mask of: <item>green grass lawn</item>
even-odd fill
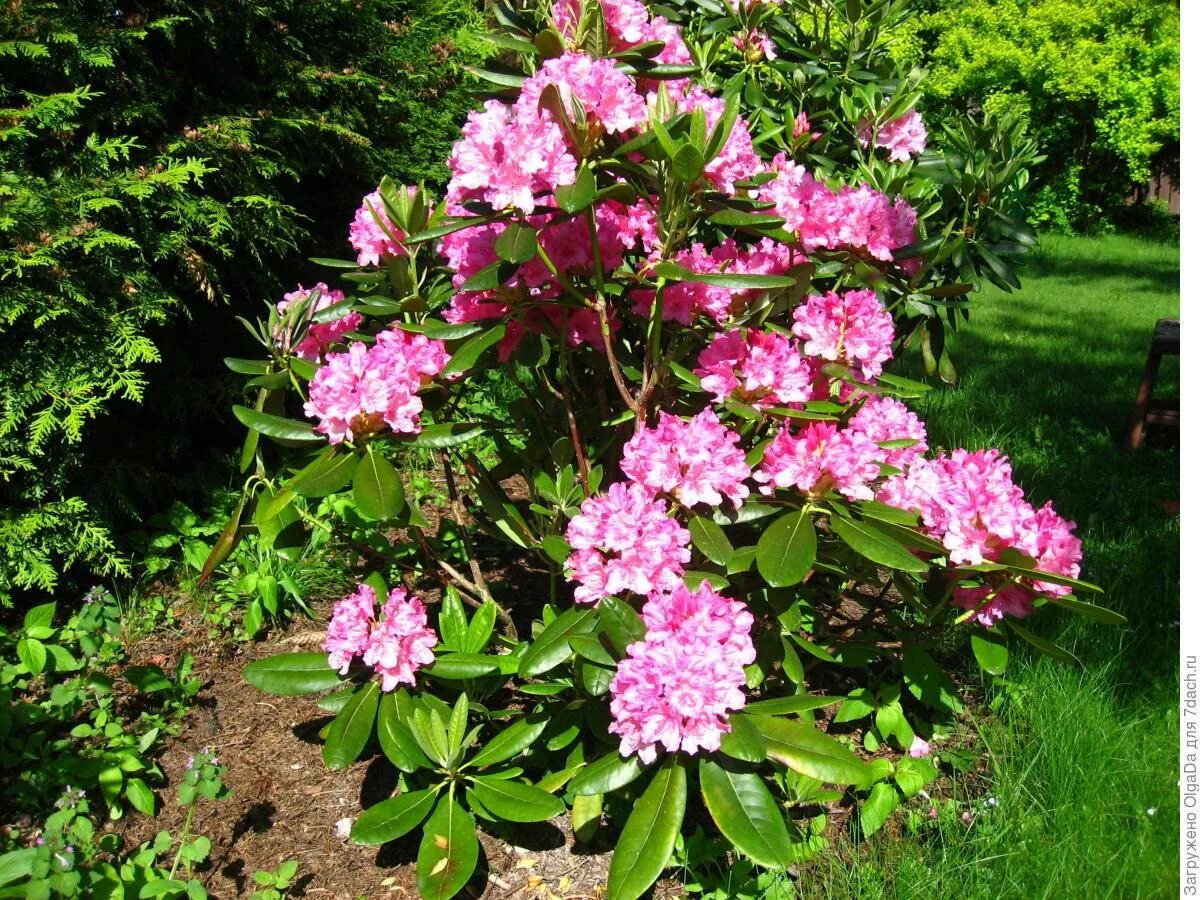
[[[1124,432],[1156,318],[1179,315],[1178,247],[1121,236],[1078,238],[1047,236],[1023,273],[1024,289],[1010,296],[990,288],[977,299],[969,326],[951,344],[962,384],[934,391],[918,407],[928,422],[932,446],[1000,447],[1011,457],[1015,477],[1036,505],[1051,498],[1060,512],[1078,523],[1085,550],[1084,578],[1106,587],[1102,602],[1124,613],[1128,627],[1101,626],[1054,611],[1038,613],[1035,629],[1073,651],[1084,664],[1078,670],[1028,652],[1016,656],[1008,672],[1009,685],[989,688],[990,697],[1004,690],[1006,703],[980,728],[991,758],[989,791],[997,804],[978,813],[969,829],[957,820],[904,838],[878,836],[862,845],[846,845],[832,862],[818,863],[797,886],[804,897],[1105,898],[1165,897],[1177,895],[1179,523],[1161,504],[1178,500],[1179,452],[1169,439],[1134,454],[1123,448]],[[1178,366],[1170,359],[1160,377],[1160,393],[1178,395]]]

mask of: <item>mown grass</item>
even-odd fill
[[[1084,666],[1075,669],[1026,651],[1014,658],[1006,685],[989,685],[988,696],[1005,692],[1000,712],[979,726],[990,756],[989,791],[996,804],[972,803],[973,824],[940,819],[936,828],[854,844],[848,841],[807,871],[797,887],[803,897],[1151,898],[1176,895],[1179,602],[1179,520],[1162,505],[1179,499],[1178,445],[1162,438],[1136,454],[1124,449],[1124,433],[1155,319],[1179,314],[1178,247],[1119,235],[1088,239],[1048,236],[1028,262],[1022,291],[1009,296],[990,289],[979,298],[969,325],[950,344],[962,378],[958,389],[936,389],[919,405],[937,447],[1001,447],[1010,455],[1016,479],[1036,504],[1052,498],[1061,513],[1078,522],[1086,553],[1083,577],[1106,587],[1102,602],[1124,613],[1128,627],[1102,626],[1054,611],[1038,613],[1035,629],[1078,655]],[[1160,378],[1160,393],[1178,395],[1178,365],[1169,360]]]

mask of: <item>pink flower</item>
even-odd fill
[[[690,534],[668,515],[666,502],[655,498],[651,490],[637,483],[616,483],[606,492],[583,501],[580,512],[567,525],[567,539],[573,551],[564,564],[579,584],[575,590],[576,602],[589,603],[627,591],[645,595],[657,590],[668,590],[680,583],[684,565],[690,560]]]
[[[682,506],[691,508],[701,503],[718,506],[723,496],[728,497],[734,507],[739,507],[750,491],[744,483],[751,473],[744,453],[738,446],[738,433],[724,427],[709,407],[689,420],[663,413],[656,428],[640,428],[625,446],[621,468],[631,480],[652,489],[672,494]]]
[[[338,342],[344,334],[359,328],[363,317],[356,311],[351,311],[331,323],[309,324],[305,336],[290,350],[294,355],[317,363],[330,346]],[[313,291],[319,295],[308,311],[309,316],[342,302],[346,298],[341,290],[330,290],[325,283],[319,282],[310,288],[299,287],[296,291],[286,293],[277,305],[278,312],[283,315],[291,305],[304,301]]]
[[[390,330],[379,334],[373,347],[354,342],[346,353],[331,354],[318,370],[309,386],[309,398],[304,408],[305,414],[319,420],[316,430],[327,435],[333,445],[378,432],[386,425],[396,432],[415,433],[420,431],[419,416],[424,406],[417,392],[442,370],[449,358],[442,342],[404,331]]]
[[[416,669],[434,661],[433,647],[437,644],[436,634],[427,624],[427,613],[423,604],[415,597],[409,598],[404,587],[397,587],[390,592],[378,622],[372,630],[363,653],[364,664],[372,665],[381,677],[383,691],[390,691],[401,684],[416,684]]]
[[[646,601],[641,614],[647,629],[647,640],[680,641],[702,644],[721,644],[726,648],[728,660],[742,666],[751,664],[756,656],[750,633],[755,620],[744,603],[726,597],[714,591],[706,579],[694,593],[681,583],[669,592],[654,593]]]
[[[1082,541],[1072,533],[1077,524],[1063,518],[1055,512],[1051,503],[1047,502],[1043,507],[1037,509],[1032,519],[1025,519],[1025,531],[1019,542],[1020,549],[1035,560],[1039,570],[1076,579],[1080,576],[1082,555]],[[1072,592],[1069,586],[1045,582],[1034,582],[1035,588],[1042,593],[1064,597]]]
[[[661,16],[651,19],[646,5],[640,0],[600,0],[599,4],[611,52],[617,52],[641,44],[661,41],[666,45],[654,59],[658,64],[689,64],[692,60],[679,28]],[[579,13],[579,0],[555,0],[551,14],[555,26],[568,42],[579,44],[581,37],[577,32]]]
[[[350,225],[349,243],[357,252],[357,261],[360,266],[379,265],[389,258],[403,254],[405,249],[397,242],[406,236],[389,218],[380,194],[377,190],[365,196]],[[387,229],[380,226],[380,220],[386,225]]]
[[[761,409],[781,405],[799,405],[812,397],[812,373],[807,360],[795,342],[774,332],[749,329],[744,334],[738,330],[716,335],[698,357],[698,367],[693,371],[701,380],[701,386],[719,401],[733,398]]]
[[[879,476],[878,449],[867,436],[853,429],[839,431],[834,423],[814,422],[803,426],[795,435],[786,427],[780,430],[774,441],[766,450],[761,464],[754,474],[764,494],[771,494],[777,489],[792,487],[818,496],[833,487],[848,498],[870,500],[874,494],[869,483]]]
[[[909,756],[913,758],[922,758],[931,754],[931,748],[929,743],[919,736],[914,736],[913,740],[908,751]]]
[[[361,584],[355,591],[335,603],[327,632],[327,636],[321,648],[329,652],[329,666],[344,675],[348,672],[351,661],[365,649],[375,614],[376,594],[369,585]]]
[[[573,116],[577,103],[585,115],[598,121],[610,134],[624,132],[644,123],[647,117],[646,105],[631,78],[618,70],[616,61],[610,58],[596,58],[587,54],[568,51],[558,57],[546,60],[538,72],[524,82],[515,107],[520,121],[533,121],[544,90],[549,86],[556,87],[568,116]]]
[[[871,290],[851,290],[840,296],[834,292],[809,296],[807,303],[793,311],[793,333],[806,340],[804,347],[806,354],[859,366],[865,379],[873,379],[882,373],[882,364],[891,359],[894,330],[892,319]]]
[[[874,144],[889,151],[889,162],[907,161],[916,156],[920,156],[926,146],[927,132],[920,114],[917,110],[912,109],[897,118],[882,124],[874,136]],[[860,143],[865,147],[871,146],[871,122],[865,121],[860,124],[858,131]]]
[[[569,151],[560,128],[548,111],[532,106],[511,107],[495,100],[487,100],[482,110],[469,113],[460,140],[453,146],[449,162],[451,177],[447,190],[447,198],[451,204],[459,205],[468,199],[481,199],[497,210],[514,207],[528,214],[533,212],[536,198],[549,193],[560,186],[574,183],[578,163]]]
[[[882,460],[885,464],[902,469],[927,449],[925,426],[918,417],[901,402],[890,397],[870,396],[850,422],[850,427],[863,433],[875,444],[901,440],[914,440],[914,444],[907,447],[882,450]]]
[[[990,628],[1006,617],[1024,618],[1032,614],[1034,594],[1024,587],[1014,584],[1010,584],[997,590],[987,585],[971,588],[959,588],[955,590],[952,602],[956,606],[969,610],[971,614],[968,620],[978,621],[983,627]]]
[[[752,62],[762,59],[773,60],[777,58],[776,48],[770,37],[756,28],[752,28],[743,36],[733,36],[732,41],[733,45],[744,52],[748,60]]]
[[[735,183],[752,177],[766,170],[762,161],[757,155],[746,121],[739,115],[736,119],[724,146],[704,170],[705,175],[717,190],[732,195],[736,190]],[[725,111],[725,101],[720,97],[711,95],[694,85],[678,102],[678,112],[687,113],[698,108],[703,111],[709,133],[715,129]]]

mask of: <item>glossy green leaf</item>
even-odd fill
[[[790,287],[795,284],[795,279],[788,276],[727,273],[698,273],[687,269],[674,262],[662,261],[655,266],[655,273],[672,281],[705,284],[733,291],[744,290],[764,290]]]
[[[380,688],[378,681],[370,681],[360,689],[339,712],[327,731],[322,755],[326,766],[333,771],[341,770],[354,762],[363,751],[373,732],[379,700]]]
[[[1001,675],[1006,671],[1009,659],[1009,651],[1006,639],[992,631],[982,632],[973,632],[970,639],[973,653],[981,669],[993,675]]]
[[[1079,660],[1071,652],[1036,634],[1009,618],[1005,620],[1005,626],[1043,653],[1062,662],[1074,665],[1080,665]]]
[[[470,370],[484,353],[503,339],[507,330],[504,324],[495,326],[468,339],[455,350],[442,373],[447,376]]]
[[[550,670],[567,659],[572,653],[568,640],[570,634],[588,630],[595,625],[595,616],[591,610],[581,609],[571,609],[561,614],[545,627],[522,657],[519,669],[520,676],[527,679]]]
[[[572,184],[559,187],[555,192],[555,197],[559,207],[564,211],[573,215],[586,209],[592,204],[596,194],[596,183],[595,176],[590,166],[585,163],[578,172],[575,180]]]
[[[380,746],[388,760],[402,772],[412,772],[419,768],[431,768],[432,764],[416,742],[407,723],[411,707],[411,698],[402,688],[383,694],[379,705],[377,724],[377,734]]]
[[[785,587],[797,584],[811,571],[816,555],[816,536],[812,521],[807,512],[795,511],[786,514],[775,520],[763,533],[758,542],[756,550],[756,560],[759,571],[768,584],[774,587]]]
[[[604,794],[622,787],[632,782],[644,771],[644,766],[636,755],[624,758],[615,750],[588,764],[571,779],[572,790],[578,794]]]
[[[250,663],[243,669],[243,675],[250,684],[262,691],[283,696],[295,696],[316,693],[336,687],[343,678],[329,666],[327,654],[319,652],[300,652],[280,654]]]
[[[407,793],[384,800],[371,806],[356,819],[351,828],[350,837],[354,843],[364,845],[379,845],[396,839],[408,833],[425,819],[437,799],[437,788],[428,788],[423,790]]]
[[[927,705],[948,712],[957,713],[963,711],[964,707],[947,675],[930,655],[922,648],[915,646],[906,646],[903,651],[902,668],[906,684],[913,696]]]
[[[296,442],[317,443],[326,441],[325,437],[316,433],[312,424],[284,418],[254,410],[236,404],[233,409],[236,418],[244,425],[254,431],[273,438]]]
[[[636,900],[654,884],[669,860],[682,824],[687,799],[686,770],[673,756],[665,761],[644,792],[636,800],[615,847],[609,871],[608,894],[610,900]]]
[[[753,716],[752,721],[762,736],[769,757],[800,773],[831,784],[857,784],[867,773],[867,767],[850,749],[812,726],[798,721],[771,717]]]
[[[544,717],[523,716],[489,740],[467,764],[472,767],[481,769],[509,759],[521,753],[535,742],[546,728],[548,719]]]
[[[398,474],[392,464],[379,453],[369,452],[362,457],[355,471],[353,479],[353,496],[358,511],[366,518],[378,521],[398,515],[405,505],[404,490]]]
[[[501,818],[513,822],[532,822],[543,821],[564,812],[565,807],[558,797],[540,788],[517,781],[477,775],[473,779],[475,795],[486,809]]]
[[[914,556],[898,541],[874,527],[863,522],[834,515],[829,518],[830,528],[856,552],[875,563],[886,567],[914,573],[922,573],[929,569],[928,564]]]
[[[445,423],[425,426],[407,442],[411,446],[432,449],[445,449],[455,447],[471,441],[483,433],[483,426],[471,423]]]
[[[536,232],[530,226],[514,223],[507,226],[503,232],[497,237],[494,247],[497,256],[501,259],[514,264],[523,264],[533,259],[537,251],[538,240]]]
[[[795,696],[772,698],[748,703],[744,708],[744,712],[753,714],[770,716],[787,715],[810,711],[832,705],[843,701],[844,697],[834,696],[817,696],[805,694]]]
[[[147,816],[153,816],[155,812],[155,797],[153,792],[142,778],[134,777],[127,780],[125,786],[125,795],[132,807]]]
[[[1056,597],[1050,596],[1049,602],[1073,613],[1106,625],[1128,625],[1126,618],[1114,610],[1082,601],[1072,597]]]
[[[693,544],[709,559],[719,565],[726,565],[734,553],[734,548],[721,528],[709,518],[701,516],[695,516],[688,522],[688,529],[691,535]]]
[[[730,730],[721,738],[720,749],[722,753],[735,759],[753,763],[762,762],[766,757],[766,749],[761,736],[749,717],[740,713],[729,716]]]
[[[467,652],[465,645],[468,627],[468,622],[464,608],[458,592],[452,587],[447,587],[444,592],[441,607],[439,611],[439,632],[442,643],[451,650],[463,652]]]
[[[488,601],[477,608],[470,621],[464,640],[462,649],[468,653],[479,653],[486,649],[492,638],[498,611],[498,605],[493,601]]]
[[[451,794],[443,796],[425,826],[417,857],[417,886],[422,900],[452,900],[471,877],[478,861],[479,847],[474,817],[455,800]]]
[[[791,842],[782,812],[761,777],[756,772],[731,772],[717,760],[702,757],[699,764],[699,776],[702,795],[715,824],[737,850],[758,864],[770,868],[784,868],[790,863],[792,856]]]
[[[351,453],[340,453],[333,448],[324,452],[302,469],[287,483],[287,487],[301,497],[318,498],[337,492],[349,484],[359,464],[356,456]]]
[[[645,632],[645,625],[641,618],[633,608],[618,598],[603,598],[599,605],[599,613],[602,632],[609,640],[619,654],[623,655],[629,643],[643,639]]]
[[[888,817],[899,807],[901,800],[900,796],[895,787],[889,782],[881,781],[874,785],[868,798],[861,806],[859,812],[859,819],[864,836],[869,836],[882,827]]]

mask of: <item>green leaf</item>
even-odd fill
[[[705,162],[702,151],[689,143],[684,143],[678,147],[671,157],[671,170],[673,175],[681,181],[687,184],[693,183],[703,174]]]
[[[710,560],[722,566],[726,565],[734,553],[734,548],[720,527],[708,517],[694,516],[688,524],[688,529],[691,535],[693,544]]]
[[[645,636],[645,624],[639,615],[625,602],[616,598],[605,598],[600,601],[599,612],[601,628],[619,654],[623,655],[629,643],[640,640]]]
[[[143,779],[135,777],[129,779],[125,785],[125,794],[132,807],[147,816],[153,816],[155,811],[155,796]]]
[[[798,584],[811,570],[816,556],[816,535],[810,516],[804,511],[795,511],[785,514],[776,520],[764,531],[757,544],[756,555],[757,566],[767,583],[773,587],[786,587]]]
[[[412,772],[420,768],[432,768],[432,764],[414,739],[407,722],[411,709],[411,701],[408,694],[400,688],[383,695],[379,704],[377,726],[377,734],[380,746],[388,760],[402,772]]]
[[[1048,640],[1030,631],[1010,618],[1005,619],[1005,625],[1041,652],[1062,662],[1074,665],[1080,665],[1078,658],[1068,651]]]
[[[790,287],[795,284],[795,279],[789,276],[724,273],[698,273],[687,269],[672,261],[662,261],[655,266],[655,270],[658,275],[672,281],[705,284],[733,291],[742,290],[760,290]]]
[[[869,836],[878,830],[884,824],[886,820],[900,805],[900,797],[895,787],[889,782],[882,781],[875,784],[866,802],[861,805],[859,812],[859,818],[863,831],[864,836]]]
[[[452,793],[443,796],[425,826],[417,860],[417,884],[422,900],[452,900],[470,878],[478,862],[479,848],[474,817],[453,799]]]
[[[906,646],[903,651],[902,668],[905,681],[911,693],[919,700],[927,705],[947,712],[958,713],[963,711],[964,707],[950,680],[929,654],[922,648],[915,646]]]
[[[438,657],[434,663],[427,671],[430,676],[451,680],[466,680],[495,673],[500,667],[500,658],[481,654],[449,653]]]
[[[405,507],[405,496],[399,476],[392,464],[380,454],[368,451],[362,458],[355,471],[353,479],[353,496],[357,509],[365,518],[377,521],[394,517]]]
[[[404,794],[384,800],[370,807],[356,819],[351,828],[350,837],[354,843],[365,845],[379,845],[396,839],[408,833],[426,818],[437,797],[437,788],[428,788],[423,790]]]
[[[1051,604],[1065,609],[1073,613],[1103,624],[1114,625],[1127,625],[1127,619],[1116,611],[1085,602],[1072,597],[1052,597],[1048,598]]]
[[[595,625],[595,616],[592,610],[573,608],[561,614],[545,627],[522,657],[519,669],[520,678],[527,679],[550,670],[567,659],[571,654],[568,638],[571,633],[582,633]]]
[[[815,696],[807,694],[796,695],[798,696],[774,698],[751,702],[744,707],[744,712],[759,715],[773,716],[794,714],[814,710],[842,702],[845,698],[837,696]]]
[[[786,224],[786,220],[780,216],[764,213],[758,213],[726,208],[718,211],[708,216],[708,221],[714,224],[739,228],[770,229]]]
[[[564,811],[565,807],[559,798],[540,788],[520,782],[481,775],[473,777],[474,789],[477,798],[488,811],[507,821],[518,822],[539,822],[553,817]]]
[[[327,654],[316,652],[301,652],[280,654],[248,664],[243,671],[244,678],[252,685],[262,691],[283,696],[294,696],[316,693],[336,687],[343,678],[329,666]]]
[[[335,771],[345,768],[355,761],[364,749],[373,732],[379,700],[380,687],[378,682],[370,681],[355,694],[339,712],[327,730],[322,758],[329,769]]]
[[[0,886],[9,884],[31,874],[38,852],[37,848],[31,847],[16,850],[0,855]]]
[[[28,631],[35,628],[51,628],[55,614],[56,602],[45,603],[33,607],[26,612],[23,619],[23,630]]]
[[[686,770],[674,757],[665,761],[644,792],[636,801],[617,842],[609,869],[608,894],[610,900],[635,900],[653,885],[669,860],[681,827],[687,799]]]
[[[473,217],[446,220],[440,225],[409,235],[404,239],[403,244],[410,246],[438,239],[452,233],[468,228],[484,224],[492,220],[486,217]]]
[[[973,632],[970,639],[974,655],[981,669],[993,675],[1002,675],[1007,668],[1009,659],[1009,650],[1006,642],[1003,637],[992,631]]]
[[[172,689],[172,682],[158,665],[147,665],[145,666],[130,666],[123,671],[122,675],[142,693],[151,693]]]
[[[577,843],[587,844],[594,838],[600,826],[603,808],[603,797],[596,795],[576,794],[572,802],[571,811],[572,829]]]
[[[644,770],[644,766],[636,755],[624,758],[615,750],[588,764],[571,779],[571,789],[577,794],[594,794],[601,795],[618,789],[634,781]]]
[[[1065,576],[1039,571],[1030,567],[1011,563],[1000,563],[984,562],[984,563],[956,566],[956,571],[989,573],[1005,571],[1023,576],[1031,580],[1041,581],[1068,586],[1076,590],[1093,593],[1104,593],[1103,589],[1094,584]]]
[[[497,256],[501,259],[514,264],[522,264],[530,261],[536,256],[538,241],[536,232],[530,227],[517,223],[512,223],[497,238],[494,248]]]
[[[452,650],[467,653],[465,645],[468,623],[463,605],[457,591],[452,587],[448,586],[443,593],[443,598],[439,615],[439,630],[442,643]]]
[[[596,183],[595,176],[590,166],[585,163],[579,169],[574,183],[559,187],[555,192],[555,197],[559,208],[572,215],[587,209],[593,202],[596,192]]]
[[[487,350],[502,340],[506,333],[506,325],[500,324],[468,339],[455,350],[443,371],[443,375],[448,377],[470,369]]]
[[[532,745],[546,728],[548,719],[544,717],[534,717],[526,716],[519,719],[489,740],[466,765],[481,769],[516,756]]]
[[[916,795],[937,777],[938,772],[937,767],[928,759],[905,756],[896,762],[894,777],[897,784],[906,797],[910,799]]]
[[[432,449],[445,449],[455,447],[468,442],[482,434],[484,430],[483,426],[470,423],[445,423],[425,426],[407,442],[411,446]]]
[[[930,567],[911,553],[899,542],[874,527],[863,522],[834,515],[830,517],[829,522],[831,529],[859,554],[872,561],[886,567],[914,573],[923,573]]]
[[[29,672],[34,675],[40,675],[44,670],[47,658],[47,651],[45,645],[39,640],[32,638],[22,638],[17,642],[16,651],[19,659]]]
[[[842,744],[808,724],[797,721],[771,717],[755,716],[751,719],[762,736],[769,757],[800,773],[831,784],[856,784],[868,774],[868,768],[854,753]]]
[[[784,868],[790,863],[792,856],[791,842],[782,813],[761,777],[752,772],[731,772],[714,759],[702,757],[699,764],[699,776],[702,795],[715,824],[737,850],[758,864],[770,868]]]
[[[236,418],[244,425],[254,431],[274,438],[288,441],[308,443],[320,443],[327,439],[316,433],[312,425],[308,423],[284,418],[254,410],[236,404],[233,409]]]
[[[761,736],[749,717],[740,713],[729,716],[730,731],[721,738],[720,750],[723,754],[742,761],[756,763],[762,762],[766,757],[766,749]]]
[[[357,457],[353,454],[337,452],[335,448],[330,448],[315,459],[302,469],[287,483],[286,487],[300,496],[311,498],[320,498],[339,491],[350,482],[358,465]]]
[[[468,653],[479,653],[487,647],[494,633],[494,627],[498,612],[498,605],[493,601],[488,601],[477,608],[471,619],[464,641],[463,650]]]

